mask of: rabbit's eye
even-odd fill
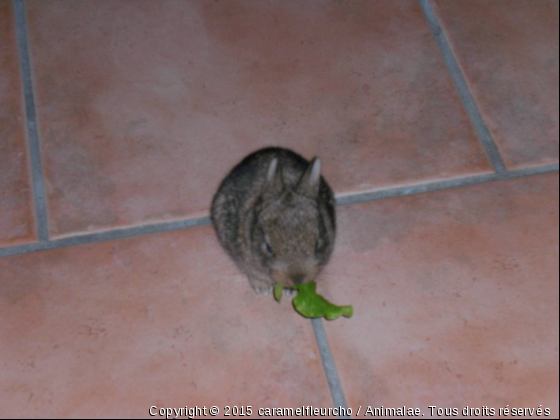
[[[274,252],[272,248],[269,243],[265,241],[263,244],[263,250],[270,256],[274,256]]]
[[[322,242],[319,238],[316,242],[315,251],[317,253],[319,252],[323,245],[323,240]]]

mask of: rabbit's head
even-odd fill
[[[266,268],[276,283],[288,287],[313,281],[332,253],[334,238],[334,227],[325,224],[333,222],[323,212],[320,200],[324,199],[320,193],[322,179],[320,173],[320,158],[313,159],[301,177],[297,182],[284,182],[279,160],[274,157],[268,167],[264,190],[256,204],[253,222],[250,233],[252,254],[262,268]]]

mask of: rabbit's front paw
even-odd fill
[[[273,286],[261,281],[253,279],[250,279],[250,284],[254,291],[258,294],[265,297],[269,296],[272,292],[273,288]]]

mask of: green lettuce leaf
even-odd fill
[[[324,317],[328,320],[334,320],[341,316],[350,318],[353,314],[353,306],[338,306],[333,304],[320,295],[316,294],[316,282],[309,282],[311,283],[297,285],[292,288],[298,290],[298,294],[293,300],[293,304],[297,312],[308,318],[315,318]],[[274,287],[274,295],[277,301],[281,300],[283,286],[278,284]]]

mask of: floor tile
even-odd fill
[[[485,120],[500,149],[506,164],[510,168],[516,168],[558,162],[559,147],[559,1],[498,0],[490,2],[478,0],[472,1],[436,1],[438,12]]]
[[[553,417],[558,416],[559,370],[559,241],[558,224],[559,192],[558,174],[553,174],[349,206],[339,207],[339,238],[332,260],[317,290],[337,304],[354,304],[354,318],[328,322],[325,326],[348,403],[355,411],[359,406],[386,407],[419,407],[427,417],[431,415],[429,405],[446,408],[485,407],[549,407]]]
[[[254,294],[247,282],[221,249],[210,225],[163,234],[36,253],[0,259],[0,404],[3,416],[54,417],[149,417],[149,407],[219,406],[288,407],[307,406],[328,407],[332,404],[310,322],[297,315],[288,301],[278,304],[270,297],[265,299]]]
[[[30,183],[27,156],[25,130],[24,126],[25,122],[19,61],[13,7],[11,1],[0,0],[0,69],[0,246],[13,245],[32,241],[35,237],[35,228],[32,207],[32,194]]]
[[[438,48],[417,2],[338,1],[184,2],[120,1],[72,2],[48,0],[28,3],[29,35],[32,53],[52,232],[55,236],[207,214],[212,194],[227,171],[249,152],[266,145],[290,146],[309,158],[318,153],[323,158],[325,173],[338,193],[370,190],[390,185],[453,177],[491,170],[446,70]]]

